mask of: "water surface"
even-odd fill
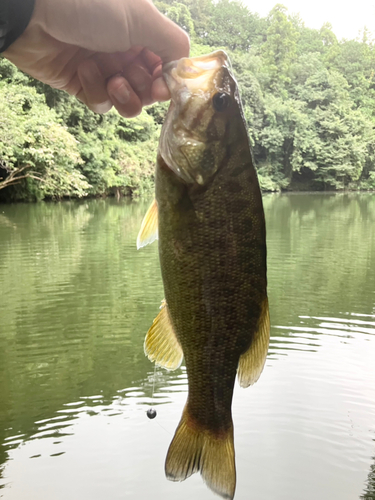
[[[184,367],[172,373],[155,368],[143,355],[143,338],[158,310],[163,294],[156,244],[136,252],[135,239],[148,204],[98,200],[78,203],[0,205],[0,497],[6,500],[86,500],[149,498],[206,500],[215,498],[197,475],[180,484],[166,481],[163,468],[166,452],[186,400],[187,383]],[[237,464],[237,499],[276,500],[375,500],[375,196],[370,194],[332,195],[293,195],[264,196],[268,236],[269,292],[272,324],[270,349],[265,369],[257,385],[245,390],[235,387],[233,410]],[[148,420],[144,412],[152,405],[159,412],[156,420]]]

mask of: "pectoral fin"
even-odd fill
[[[144,350],[149,359],[158,365],[168,370],[175,370],[180,366],[183,356],[183,352],[179,342],[175,334],[170,318],[168,307],[165,301],[163,301],[161,307],[161,311],[155,319],[146,336],[144,344]]]
[[[158,239],[158,208],[155,198],[143,219],[139,233],[137,239],[137,250],[149,244]]]
[[[265,363],[268,350],[270,334],[270,323],[268,299],[265,299],[262,305],[262,309],[258,324],[257,332],[256,330],[253,340],[248,350],[240,357],[238,369],[238,377],[240,386],[245,388],[254,383],[259,379]]]

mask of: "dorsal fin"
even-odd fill
[[[270,334],[270,323],[268,299],[266,298],[263,303],[260,317],[259,319],[257,331],[255,332],[253,340],[249,348],[240,358],[237,372],[240,386],[245,388],[257,381],[261,374],[265,363],[268,350]]]
[[[161,310],[147,333],[144,344],[144,350],[149,359],[158,365],[168,370],[175,370],[180,366],[183,358],[183,352],[179,342],[175,334],[171,321],[167,304],[163,299],[161,306]]]
[[[143,220],[141,226],[137,239],[137,250],[149,244],[158,239],[158,209],[156,199],[154,199],[148,210],[145,215]]]

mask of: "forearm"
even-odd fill
[[[1,28],[0,53],[20,69],[34,78],[76,96],[92,110],[101,113],[108,111],[113,105],[124,117],[133,117],[140,113],[143,106],[171,98],[162,76],[162,64],[189,55],[189,40],[187,34],[168,18],[159,12],[151,0],[0,0],[0,24]]]
[[[33,12],[35,0],[0,0],[0,52],[5,51],[25,30],[29,22]]]

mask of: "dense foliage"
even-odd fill
[[[155,2],[160,10],[189,32],[192,42],[192,55],[199,55],[222,47],[229,52],[239,84],[260,181],[263,190],[316,190],[375,189],[375,44],[366,28],[356,39],[338,41],[329,24],[325,23],[319,31],[307,28],[298,16],[290,16],[284,6],[277,4],[266,18],[261,18],[239,2],[227,0],[163,0]],[[0,59],[0,200],[22,200],[116,194],[138,195],[152,188],[154,164],[160,127],[167,108],[166,104],[152,105],[135,119],[126,120],[113,111],[103,116],[94,114],[75,99],[62,92],[50,88],[24,75],[5,59]]]

